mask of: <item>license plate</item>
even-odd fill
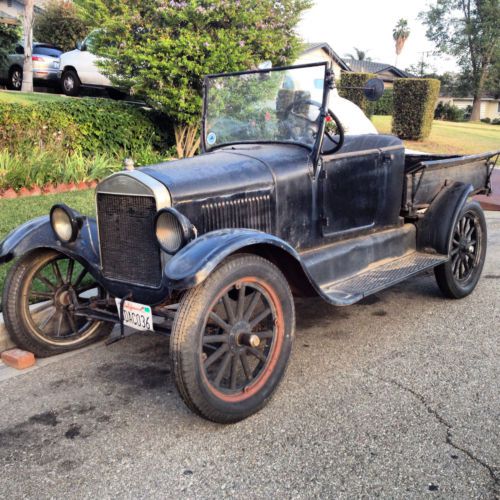
[[[123,308],[123,322],[125,326],[128,326],[137,330],[146,331],[153,331],[153,320],[151,307],[149,305],[145,305],[129,301],[124,301]],[[119,316],[120,312],[121,299],[115,298],[118,311]]]

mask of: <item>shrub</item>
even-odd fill
[[[465,114],[465,110],[458,107],[449,103],[445,103],[439,102],[435,110],[434,114],[434,118],[437,119],[455,122],[462,122],[466,120]]]
[[[422,140],[428,137],[431,130],[435,106],[439,93],[440,85],[440,81],[435,79],[411,78],[409,79],[399,79],[394,82],[394,108],[392,132],[402,139],[418,140]]]
[[[361,108],[365,115],[369,117],[373,114],[374,107],[373,102],[368,101],[365,96],[363,89],[366,83],[370,78],[374,78],[375,74],[365,73],[352,73],[344,72],[341,76],[339,91],[340,96],[351,101]],[[347,88],[349,87],[361,87],[359,88]]]
[[[480,121],[484,123],[489,124],[491,123],[491,119],[488,117],[481,119]]]
[[[374,113],[372,114],[379,115],[393,115],[393,89],[388,88],[390,89],[386,89],[383,95],[379,100],[374,103]]]
[[[109,156],[133,156],[135,151],[141,151],[149,145],[158,148],[165,146],[166,139],[150,118],[148,111],[125,103],[102,99],[86,98],[52,102],[41,102],[28,105],[13,103],[0,103],[0,149],[7,149],[13,154],[32,150],[37,148],[42,151],[57,152],[61,154],[80,153],[85,157],[105,153]]]
[[[73,3],[67,1],[57,0],[52,0],[44,6],[44,10],[36,15],[33,28],[34,38],[38,41],[52,44],[60,48],[65,52],[74,49],[77,42],[83,40],[88,33],[88,26],[86,22],[79,17],[77,9]]]
[[[500,125],[500,118],[496,118],[492,120],[491,123],[493,125]]]

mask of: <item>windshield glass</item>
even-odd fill
[[[251,142],[284,142],[297,143],[312,148],[316,140],[319,128],[319,116],[323,98],[323,92],[326,70],[325,63],[313,66],[221,76],[208,76],[206,91],[205,143],[208,150],[225,144]]]

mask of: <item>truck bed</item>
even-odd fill
[[[494,167],[500,156],[500,150],[492,152],[465,156],[439,155],[412,153],[406,154],[405,161],[405,176],[403,194],[403,212],[410,213],[428,206],[445,185],[455,182],[460,182],[473,185],[473,194],[490,194],[490,178]]]

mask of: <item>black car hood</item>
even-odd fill
[[[275,185],[276,171],[279,166],[302,161],[307,162],[309,157],[309,151],[301,146],[271,144],[273,145],[242,145],[227,147],[208,154],[203,154],[192,158],[182,159],[141,168],[140,170],[165,185],[170,192],[173,205],[193,200],[231,195],[237,192],[242,193],[251,193],[257,191],[272,191]]]

